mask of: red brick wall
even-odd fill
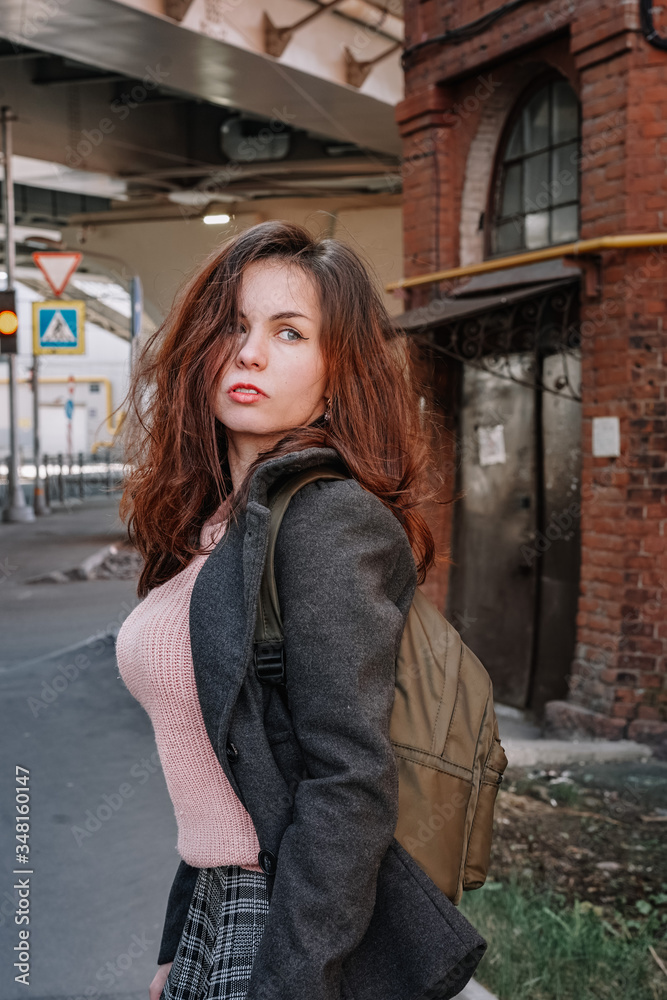
[[[498,20],[488,31],[460,44],[428,47],[407,61],[406,98],[396,110],[404,142],[405,275],[414,275],[460,264],[462,240],[466,261],[482,250],[470,234],[486,167],[469,161],[469,150],[483,150],[482,130],[495,115],[502,117],[516,99],[511,82],[553,66],[569,78],[582,102],[581,237],[667,231],[667,53],[650,46],[639,31],[638,6],[593,0],[552,0],[529,4]],[[583,406],[582,561],[577,646],[568,701],[602,714],[610,723],[601,730],[610,735],[641,735],[641,730],[667,723],[667,625],[664,611],[667,574],[667,337],[664,318],[667,305],[667,247],[606,251],[599,258],[600,294],[582,295]],[[409,0],[406,9],[407,45],[467,23],[501,5],[491,0]],[[618,416],[621,429],[621,456],[599,459],[592,454],[592,420],[599,416]],[[405,306],[425,305],[448,287],[430,284],[408,294]],[[483,79],[496,104],[484,124],[486,97],[478,97]],[[445,541],[452,526],[442,516],[435,527]]]
[[[585,302],[582,312],[585,382],[583,417],[584,464],[582,533],[583,555],[577,655],[573,668],[571,700],[617,720],[617,734],[634,735],[645,727],[631,720],[667,721],[667,633],[662,625],[667,571],[665,540],[667,532],[667,396],[666,337],[663,318],[667,302],[667,255],[665,248],[611,252],[603,255],[601,300]],[[619,30],[619,16],[599,22],[593,9],[574,22],[572,44],[581,78],[581,97],[583,108],[582,237],[666,230],[667,182],[667,54],[649,46],[638,32]],[[621,420],[621,457],[614,459],[592,457],[591,436],[593,417],[614,415]]]
[[[457,484],[456,414],[458,403],[456,383],[449,379],[446,367],[440,364],[436,355],[422,353],[415,352],[415,357],[419,359],[419,372],[422,383],[430,389],[430,397],[426,401],[436,417],[432,428],[434,448],[440,459],[438,473],[442,485],[438,496],[425,507],[424,515],[433,533],[436,552],[436,563],[430,570],[422,587],[425,594],[442,612],[446,614],[451,553],[452,518]]]

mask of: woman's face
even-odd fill
[[[258,452],[278,441],[288,429],[311,423],[326,410],[327,382],[320,341],[321,315],[316,285],[310,275],[298,267],[275,259],[250,264],[243,273],[239,301],[240,323],[237,352],[221,374],[215,400],[215,415],[226,427],[232,448],[253,446]],[[245,392],[237,386],[254,387],[257,393]]]

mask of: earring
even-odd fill
[[[331,402],[331,398],[327,398],[327,407],[324,414],[324,421],[329,422],[331,418],[330,408]]]

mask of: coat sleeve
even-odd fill
[[[398,770],[389,732],[395,681],[395,660],[416,583],[416,566],[405,531],[390,510],[355,481],[319,481],[303,487],[290,502],[280,530],[276,550],[276,578],[283,620],[288,696],[293,728],[304,758],[307,776],[301,780],[294,797],[292,820],[281,840],[267,920],[253,966],[246,1000],[341,1000],[343,961],[362,939],[373,913],[379,865],[393,838],[398,816]]]
[[[199,869],[189,865],[182,859],[178,868],[169,894],[166,913],[157,964],[161,965],[173,961],[176,954],[182,931],[185,924]]]

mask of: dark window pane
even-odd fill
[[[523,246],[522,220],[522,216],[518,216],[510,221],[502,223],[496,228],[495,239],[495,252],[508,252],[520,250]]]
[[[524,152],[523,143],[523,116],[521,116],[515,125],[510,136],[505,155],[505,160],[513,158],[520,155]]]
[[[515,164],[508,167],[505,172],[501,205],[501,216],[507,216],[521,212],[521,177],[522,169],[521,164]]]
[[[523,112],[523,128],[524,152],[529,153],[548,147],[550,129],[549,116],[549,87],[541,89],[530,101]]]
[[[524,212],[535,211],[548,208],[550,204],[549,185],[549,153],[542,153],[535,156],[529,157],[524,161],[524,203],[523,208]]]
[[[556,209],[552,212],[552,243],[560,243],[573,241],[578,238],[578,205],[571,205]]]
[[[575,138],[578,134],[579,115],[578,110],[578,101],[575,93],[566,81],[559,81],[553,85],[553,102],[552,143],[559,143]]]
[[[579,182],[576,154],[578,149],[578,144],[574,143],[552,150],[552,169],[551,198],[553,206],[578,200],[579,196],[578,186]]]

